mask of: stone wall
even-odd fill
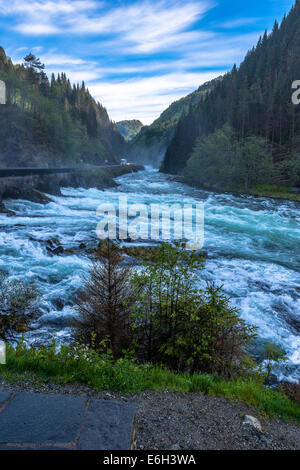
[[[34,188],[44,192],[50,193],[54,195],[61,195],[60,190],[61,184],[71,175],[65,174],[61,174],[57,175],[50,175],[44,176],[36,175],[32,175],[20,177],[12,177],[0,178],[0,200],[5,199],[9,197],[18,197],[22,198],[22,193],[30,189]]]
[[[21,199],[27,199],[31,200],[32,194],[29,190],[35,190],[57,196],[61,195],[61,187],[77,187],[103,189],[116,186],[117,184],[113,179],[126,173],[135,172],[143,169],[143,166],[132,165],[130,166],[118,166],[110,168],[91,168],[77,169],[72,172],[62,173],[35,175],[0,177],[0,201],[8,198]]]

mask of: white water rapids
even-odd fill
[[[157,203],[164,204],[205,202],[205,241],[204,248],[208,256],[202,280],[213,280],[222,285],[247,322],[258,326],[260,339],[255,350],[259,356],[260,345],[267,339],[281,344],[287,352],[289,361],[275,371],[279,379],[286,378],[294,379],[300,376],[300,272],[300,236],[299,203],[260,198],[244,195],[220,194],[193,189],[183,184],[170,181],[168,177],[150,169],[138,173],[125,175],[118,179],[119,187],[103,191],[92,189],[63,189],[64,197],[51,197],[55,201],[45,206],[27,201],[7,201],[6,206],[17,213],[16,217],[0,216],[0,270],[7,270],[10,276],[34,281],[43,293],[42,306],[43,315],[38,322],[38,328],[31,334],[35,340],[46,341],[55,333],[60,340],[67,340],[69,333],[67,322],[74,314],[72,310],[72,300],[81,283],[81,275],[89,269],[90,261],[86,254],[70,254],[63,256],[49,256],[44,241],[58,236],[64,248],[78,247],[81,242],[96,242],[97,208],[102,202],[117,202],[119,194],[127,195],[129,203]]]

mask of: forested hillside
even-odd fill
[[[122,135],[126,141],[130,141],[131,140],[139,133],[143,126],[142,122],[138,120],[124,120],[116,123],[119,130]]]
[[[80,85],[72,85],[64,73],[57,76],[52,75],[50,82],[40,61],[31,54],[25,57],[23,65],[14,65],[6,55],[4,51],[0,46],[0,79],[6,83],[7,91],[7,104],[0,107],[0,163],[2,167],[11,166],[45,166],[77,164],[84,162],[100,164],[107,160],[113,163],[124,150],[125,142],[116,125],[111,122],[105,109],[93,99],[84,83]]]
[[[234,67],[199,104],[196,109],[191,109],[187,114],[182,116],[176,128],[174,136],[167,150],[161,171],[173,173],[185,173],[187,180],[193,184],[221,189],[235,189],[248,191],[258,185],[300,186],[300,106],[292,103],[292,83],[296,80],[300,80],[300,4],[297,0],[289,15],[283,18],[281,25],[276,22],[270,34],[265,33],[248,53],[240,68]]]
[[[167,148],[173,137],[175,128],[183,113],[187,113],[191,107],[192,110],[198,104],[206,93],[212,89],[221,78],[213,80],[202,85],[194,92],[183,98],[173,103],[149,126],[144,126],[136,137],[132,140],[129,152],[132,160],[138,163],[147,163],[155,166],[159,166],[163,159]]]

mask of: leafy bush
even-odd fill
[[[240,190],[248,192],[252,188],[259,184],[272,183],[274,171],[271,150],[265,139],[255,136],[250,136],[239,140],[233,129],[227,124],[221,128],[210,134],[202,137],[197,140],[193,151],[185,169],[185,175],[188,181],[194,184],[205,187],[229,190]]]
[[[29,330],[29,324],[35,314],[38,307],[39,292],[34,284],[20,280],[9,280],[6,274],[2,272],[0,275],[0,339],[6,341],[14,339],[19,333]]]
[[[135,307],[134,321],[133,325],[138,347],[138,358],[157,363],[163,363],[176,370],[193,372],[198,371],[216,373],[229,377],[251,369],[254,365],[247,356],[245,352],[246,345],[255,337],[255,328],[247,325],[239,316],[238,311],[230,306],[229,300],[224,294],[221,287],[217,287],[213,284],[207,286],[203,292],[199,288],[199,276],[204,263],[203,257],[196,252],[188,252],[181,245],[173,246],[164,242],[155,255],[154,262],[145,262],[143,271],[135,275],[133,281],[138,301]]]
[[[283,361],[287,360],[286,353],[284,349],[282,347],[275,343],[269,342],[267,342],[265,348],[264,357],[267,374],[266,372],[266,383],[269,383],[271,377],[272,371],[275,365]]]

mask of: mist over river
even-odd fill
[[[85,251],[52,257],[46,249],[46,239],[58,238],[65,249],[77,248],[82,242],[96,246],[96,226],[99,219],[96,215],[96,209],[103,202],[118,202],[118,195],[126,193],[129,203],[156,203],[165,204],[205,202],[205,241],[204,248],[208,256],[202,280],[213,280],[222,285],[247,322],[258,326],[259,339],[254,352],[259,355],[260,346],[266,339],[282,344],[289,359],[286,364],[276,370],[277,378],[295,379],[300,376],[300,242],[300,203],[280,201],[243,195],[220,194],[198,190],[170,180],[167,176],[150,169],[141,172],[126,175],[118,178],[119,187],[102,191],[94,189],[62,189],[63,197],[51,197],[54,201],[45,206],[27,201],[7,201],[6,206],[17,213],[16,217],[0,216],[0,270],[8,271],[10,276],[34,281],[42,292],[42,315],[35,324],[36,328],[29,336],[33,341],[46,342],[56,333],[58,340],[67,340],[70,334],[67,321],[73,316],[72,301],[77,290],[81,285],[81,277],[88,269],[91,261]]]

